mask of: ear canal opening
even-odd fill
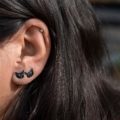
[[[33,43],[28,42],[30,41],[25,40],[25,47],[23,48],[21,57],[27,56],[31,56],[35,55],[36,51],[35,52],[35,47],[31,44]]]

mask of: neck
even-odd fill
[[[4,85],[3,82],[0,78],[1,85],[0,83],[0,120],[2,120],[2,119],[8,110],[9,107],[14,100],[15,96],[19,93],[20,89],[19,87],[13,84],[8,82],[9,81],[5,81]]]
[[[0,120],[2,120],[6,112],[11,101],[11,97],[10,96],[2,97],[4,96],[0,97]]]

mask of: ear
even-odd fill
[[[14,68],[13,77],[12,79],[15,84],[20,85],[25,85],[33,81],[43,70],[46,64],[49,57],[51,46],[51,44],[49,32],[47,27],[45,23],[37,19],[31,19],[27,21],[26,21],[22,27],[19,30],[16,34],[14,38],[18,40],[17,41],[19,45],[23,49],[20,49],[20,53],[18,58],[15,64]]]

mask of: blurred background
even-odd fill
[[[102,34],[104,38],[105,39],[110,53],[110,57],[114,66],[114,68],[110,65],[112,64],[106,64],[106,65],[109,69],[109,71],[112,75],[114,78],[114,82],[117,87],[120,87],[120,84],[118,84],[118,79],[120,82],[120,0],[90,0],[95,10],[96,14],[100,20],[101,22],[101,26],[102,26],[101,28]]]

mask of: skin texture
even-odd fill
[[[41,73],[45,66],[49,56],[51,47],[50,38],[49,32],[47,26],[41,21],[37,19],[31,19],[27,21],[26,21],[22,27],[12,36],[7,38],[4,43],[0,43],[0,74],[0,100],[0,116],[1,120],[4,114],[7,108],[6,108],[12,100],[14,100],[15,95],[17,95],[22,87],[30,83],[31,82]],[[19,72],[23,70],[25,71],[29,71],[32,67],[34,71],[34,75],[30,78],[25,77],[21,80],[20,80],[15,76],[15,72]]]
[[[10,43],[5,46],[1,48],[0,49],[0,69],[1,67],[0,71],[1,75],[0,73],[0,94],[1,92],[0,97],[0,115],[1,115],[3,111],[4,113],[4,109],[10,100],[14,95],[16,90],[14,85],[10,83],[12,82],[11,81],[10,79],[12,76],[13,67],[15,62],[15,59],[13,59],[17,57],[17,51],[15,52],[14,53],[13,48],[17,48],[15,46],[15,44]],[[8,68],[10,69],[5,69]]]

